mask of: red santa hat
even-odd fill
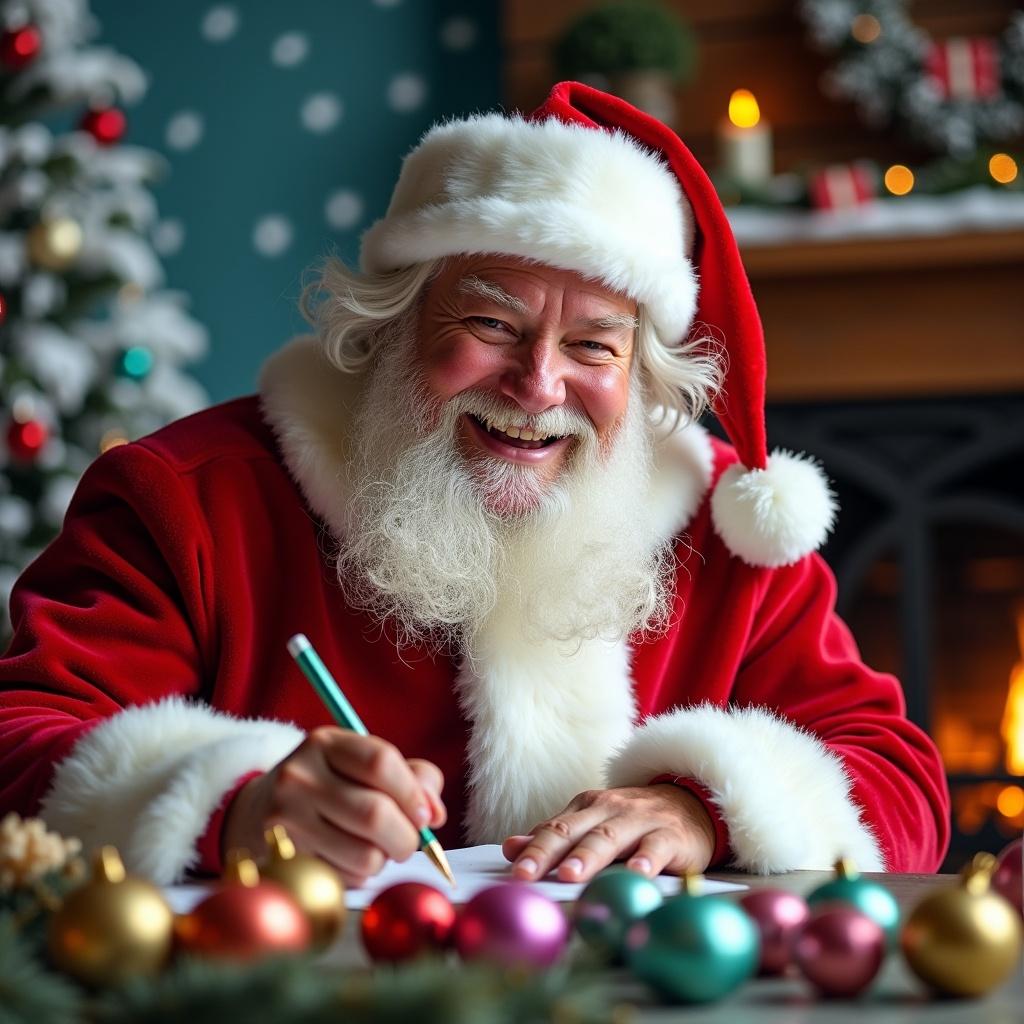
[[[642,303],[667,350],[685,340],[693,326],[724,344],[727,369],[713,409],[738,454],[738,462],[723,473],[711,498],[716,531],[731,551],[751,565],[772,567],[793,563],[822,544],[834,521],[835,502],[822,471],[808,458],[783,451],[767,452],[764,412],[766,365],[762,326],[733,234],[712,183],[691,153],[671,129],[618,98],[577,82],[556,84],[545,103],[530,116],[480,115],[435,126],[406,158],[387,213],[363,235],[360,264],[368,272],[385,272],[447,255],[489,252],[515,255],[584,274]]]

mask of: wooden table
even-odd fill
[[[892,955],[868,994],[859,1000],[825,1000],[816,996],[805,981],[797,976],[780,979],[757,979],[747,983],[730,997],[709,1006],[677,1007],[660,1005],[644,985],[632,979],[624,969],[614,970],[615,995],[636,1010],[622,1018],[632,1024],[670,1024],[804,1024],[808,1022],[835,1024],[869,1024],[1020,1024],[1024,1019],[1024,975],[1019,971],[999,989],[981,1000],[940,1000],[929,996],[921,984],[907,971],[899,955]],[[905,913],[916,904],[928,889],[957,883],[954,875],[864,874],[881,882],[893,893]],[[779,887],[805,894],[832,876],[830,872],[800,871],[782,875],[763,877],[724,872],[708,876],[743,883],[751,887]],[[358,921],[350,922],[343,938],[325,957],[326,964],[350,967],[368,963],[359,941]]]

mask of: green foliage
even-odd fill
[[[59,976],[45,969],[29,943],[22,940],[12,914],[0,914],[0,1024],[69,1024],[79,1019],[82,1006],[82,998],[79,990]]]
[[[555,59],[561,77],[578,78],[593,74],[613,75],[624,72],[654,70],[665,72],[675,81],[682,81],[691,75],[695,65],[696,47],[692,33],[679,17],[661,5],[643,0],[630,3],[609,4],[588,12],[571,24],[556,46]]]

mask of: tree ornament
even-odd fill
[[[990,38],[970,38],[957,37],[930,43],[923,65],[933,86],[944,101],[971,101],[994,98],[1001,93],[1000,59],[997,40]]]
[[[4,31],[0,37],[0,60],[7,69],[14,70],[20,70],[35,60],[41,50],[42,40],[39,30],[33,24],[25,24],[18,28]]]
[[[67,268],[79,255],[83,242],[83,234],[80,225],[72,218],[64,216],[40,220],[28,230],[26,240],[29,256],[36,265],[50,270],[61,271]]]
[[[573,917],[575,928],[584,941],[609,959],[618,960],[622,958],[626,932],[631,925],[661,905],[663,901],[662,893],[656,884],[644,875],[617,865],[600,872],[585,888],[576,902]]]
[[[837,902],[851,906],[861,911],[877,923],[885,932],[890,949],[895,947],[899,939],[900,913],[898,903],[889,891],[881,885],[860,876],[852,861],[842,857],[834,866],[835,878],[814,889],[807,897],[807,903],[811,910],[830,902]]]
[[[47,942],[50,957],[58,968],[88,985],[96,987],[115,986],[130,977],[155,975],[168,960],[172,946],[174,916],[159,887],[147,881],[127,875],[117,850],[109,845],[96,851],[92,879],[69,894],[49,923]]]
[[[276,825],[265,834],[271,856],[261,869],[262,878],[279,884],[289,892],[310,920],[314,947],[321,949],[327,947],[341,932],[346,918],[345,889],[339,873],[321,858],[298,852],[283,826]]]
[[[822,994],[832,997],[854,997],[863,992],[875,978],[885,957],[888,942],[884,930],[873,918],[851,905],[832,902],[812,907],[810,916],[794,938],[791,955],[800,970]]]
[[[361,925],[362,940],[367,953],[374,961],[397,962],[413,959],[425,954],[436,953],[448,946],[456,916],[455,909],[445,894],[430,885],[414,882],[405,882],[391,886],[378,894],[363,914]]]
[[[256,864],[243,849],[230,853],[221,887],[203,900],[190,912],[175,919],[175,933],[178,945],[184,951],[212,959],[246,962],[268,954],[299,953],[308,948],[312,939],[312,926],[295,899],[279,883],[261,880]]]
[[[6,321],[8,313],[8,302],[6,296],[0,291],[0,326]]]
[[[127,123],[125,115],[121,110],[115,107],[94,108],[87,111],[79,122],[79,128],[89,133],[101,145],[112,145],[121,140],[125,132]]]
[[[47,427],[42,421],[35,419],[20,420],[12,418],[7,428],[6,441],[9,452],[15,460],[24,464],[34,463],[49,438],[49,431]]]
[[[734,902],[720,897],[699,895],[699,875],[686,875],[683,880],[683,890],[628,930],[625,943],[627,960],[633,972],[673,1002],[702,1003],[722,998],[754,974],[759,961],[760,943],[757,929],[749,916]]]
[[[1022,878],[1022,856],[1024,856],[1024,839],[1018,838],[1006,846],[998,856],[996,867],[992,880],[992,888],[1010,902],[1024,918],[1024,878]]]
[[[155,360],[151,350],[140,345],[128,348],[122,351],[115,364],[115,371],[119,377],[141,382],[146,379],[152,370]]]
[[[563,953],[569,934],[568,921],[558,905],[527,885],[519,882],[510,882],[482,889],[466,903],[457,919],[453,930],[454,944],[461,957],[466,961],[485,960],[503,967],[546,968],[555,964]]]
[[[807,920],[810,912],[805,900],[796,894],[784,890],[769,888],[759,888],[748,892],[739,898],[739,903],[756,925],[760,938],[760,957],[757,971],[763,976],[783,974],[792,960],[792,945],[796,935]]]
[[[1022,947],[1022,923],[1014,908],[990,888],[997,861],[990,853],[978,853],[962,872],[959,884],[934,890],[914,908],[903,927],[901,938],[903,953],[912,971],[929,986],[944,994],[963,997],[980,996],[1001,983],[1017,967]]]

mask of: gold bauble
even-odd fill
[[[908,917],[901,934],[901,943],[904,955],[912,971],[927,984],[941,993],[956,996],[980,996],[1004,981],[1019,963],[1022,945],[1022,927],[1018,915],[1006,900],[988,889],[996,863],[992,854],[978,854],[964,870],[959,885],[934,891],[923,899]]]
[[[154,975],[167,961],[171,952],[174,914],[158,887],[141,879],[127,876],[122,862],[115,848],[108,846],[97,851],[92,879],[70,894],[51,919],[48,931],[48,947],[51,958],[59,969],[91,986],[102,987],[115,985],[130,977]]]
[[[66,269],[78,256],[82,248],[83,234],[80,225],[70,217],[58,217],[37,222],[27,233],[27,243],[29,255],[33,263],[50,270],[59,271]]]
[[[262,877],[276,882],[290,893],[308,917],[313,929],[313,945],[322,950],[340,934],[346,920],[345,892],[344,885],[338,872],[320,858],[297,852],[285,829],[279,824],[266,832],[266,839],[270,852],[268,862],[259,870]]]

